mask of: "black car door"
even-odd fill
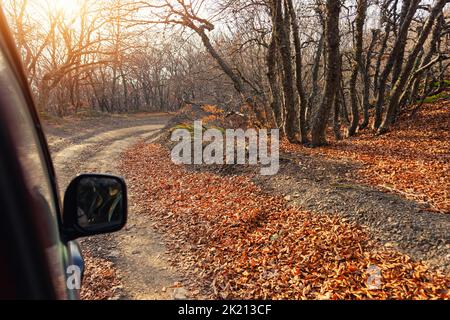
[[[64,299],[69,297],[71,291],[67,290],[65,273],[69,258],[66,245],[61,241],[59,204],[54,176],[45,142],[36,114],[28,87],[21,70],[18,57],[15,56],[13,43],[9,37],[3,16],[0,20],[0,189],[0,298],[51,299]]]

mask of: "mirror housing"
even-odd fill
[[[64,201],[63,224],[63,232],[67,241],[71,241],[79,238],[115,232],[120,230],[126,225],[127,219],[127,187],[124,179],[115,176],[94,174],[85,174],[77,177],[70,183],[65,194]]]

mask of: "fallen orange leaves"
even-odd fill
[[[207,172],[192,172],[183,167],[172,164],[168,151],[161,146],[140,144],[124,154],[121,165],[140,204],[145,207],[157,230],[165,235],[169,248],[175,256],[172,262],[201,282],[194,285],[198,288],[201,284],[204,292],[211,292],[211,298],[223,299],[425,299],[448,298],[449,277],[429,271],[425,266],[396,251],[375,245],[360,227],[343,221],[335,216],[303,211],[288,206],[283,198],[272,196],[264,192],[245,176],[222,176]],[[368,284],[369,276],[368,268],[375,266],[381,272],[381,284],[377,290],[371,289]]]
[[[450,213],[450,202],[449,198],[450,182],[450,101],[444,101],[437,103],[424,105],[419,113],[413,118],[402,117],[392,131],[376,138],[369,129],[353,138],[336,142],[332,142],[329,146],[313,149],[291,144],[285,141],[282,147],[287,152],[298,152],[338,159],[349,159],[361,162],[364,166],[359,170],[357,178],[364,183],[381,187],[390,191],[397,192],[410,199],[429,204],[432,210],[446,213]]]
[[[82,289],[80,295],[83,300],[105,300],[113,298],[116,294],[115,289],[121,286],[118,278],[117,271],[110,262],[100,258],[92,256],[90,253],[85,251],[84,253],[85,263],[85,276],[84,276]]]

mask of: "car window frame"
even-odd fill
[[[29,113],[35,129],[38,140],[38,146],[42,152],[49,178],[51,186],[53,197],[55,200],[55,207],[57,218],[57,222],[61,239],[63,242],[67,243],[64,238],[62,218],[62,204],[57,182],[56,173],[51,156],[47,140],[45,136],[43,126],[37,111],[35,102],[25,74],[23,65],[20,57],[17,52],[16,46],[5,17],[0,6],[0,45],[3,50],[4,57],[7,61],[13,74],[14,75],[23,95]]]
[[[0,147],[6,159],[2,162],[12,170],[4,173],[6,178],[13,182],[13,188],[17,192],[10,194],[10,200],[15,203],[13,212],[4,212],[6,220],[16,229],[11,229],[7,237],[21,248],[16,255],[21,256],[19,260],[32,262],[32,267],[15,264],[18,270],[22,270],[24,275],[28,280],[28,286],[24,286],[24,281],[16,281],[21,293],[19,297],[44,299],[68,299],[72,297],[70,293],[58,290],[51,274],[51,267],[47,258],[43,253],[44,247],[36,247],[40,243],[35,226],[39,222],[36,218],[36,210],[31,204],[30,200],[24,173],[18,162],[19,156],[14,143],[15,139],[11,126],[7,122],[10,117],[7,110],[0,110],[4,121],[4,127],[0,128]],[[18,53],[5,17],[0,6],[0,48],[3,60],[17,89],[17,93],[23,101],[21,108],[28,114],[30,128],[35,136],[35,145],[40,154],[43,173],[49,181],[48,190],[53,207],[55,223],[55,238],[63,249],[60,253],[63,265],[66,269],[68,262],[68,243],[65,239],[62,222],[62,207],[55,171],[43,129],[28,82],[26,78],[21,59]],[[60,274],[65,278],[67,274]],[[26,235],[22,232],[27,229]],[[21,233],[24,239],[20,238]]]

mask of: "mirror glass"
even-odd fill
[[[84,177],[78,182],[77,197],[77,223],[79,227],[87,231],[92,231],[120,226],[124,220],[124,194],[123,185],[119,179],[112,177]]]

